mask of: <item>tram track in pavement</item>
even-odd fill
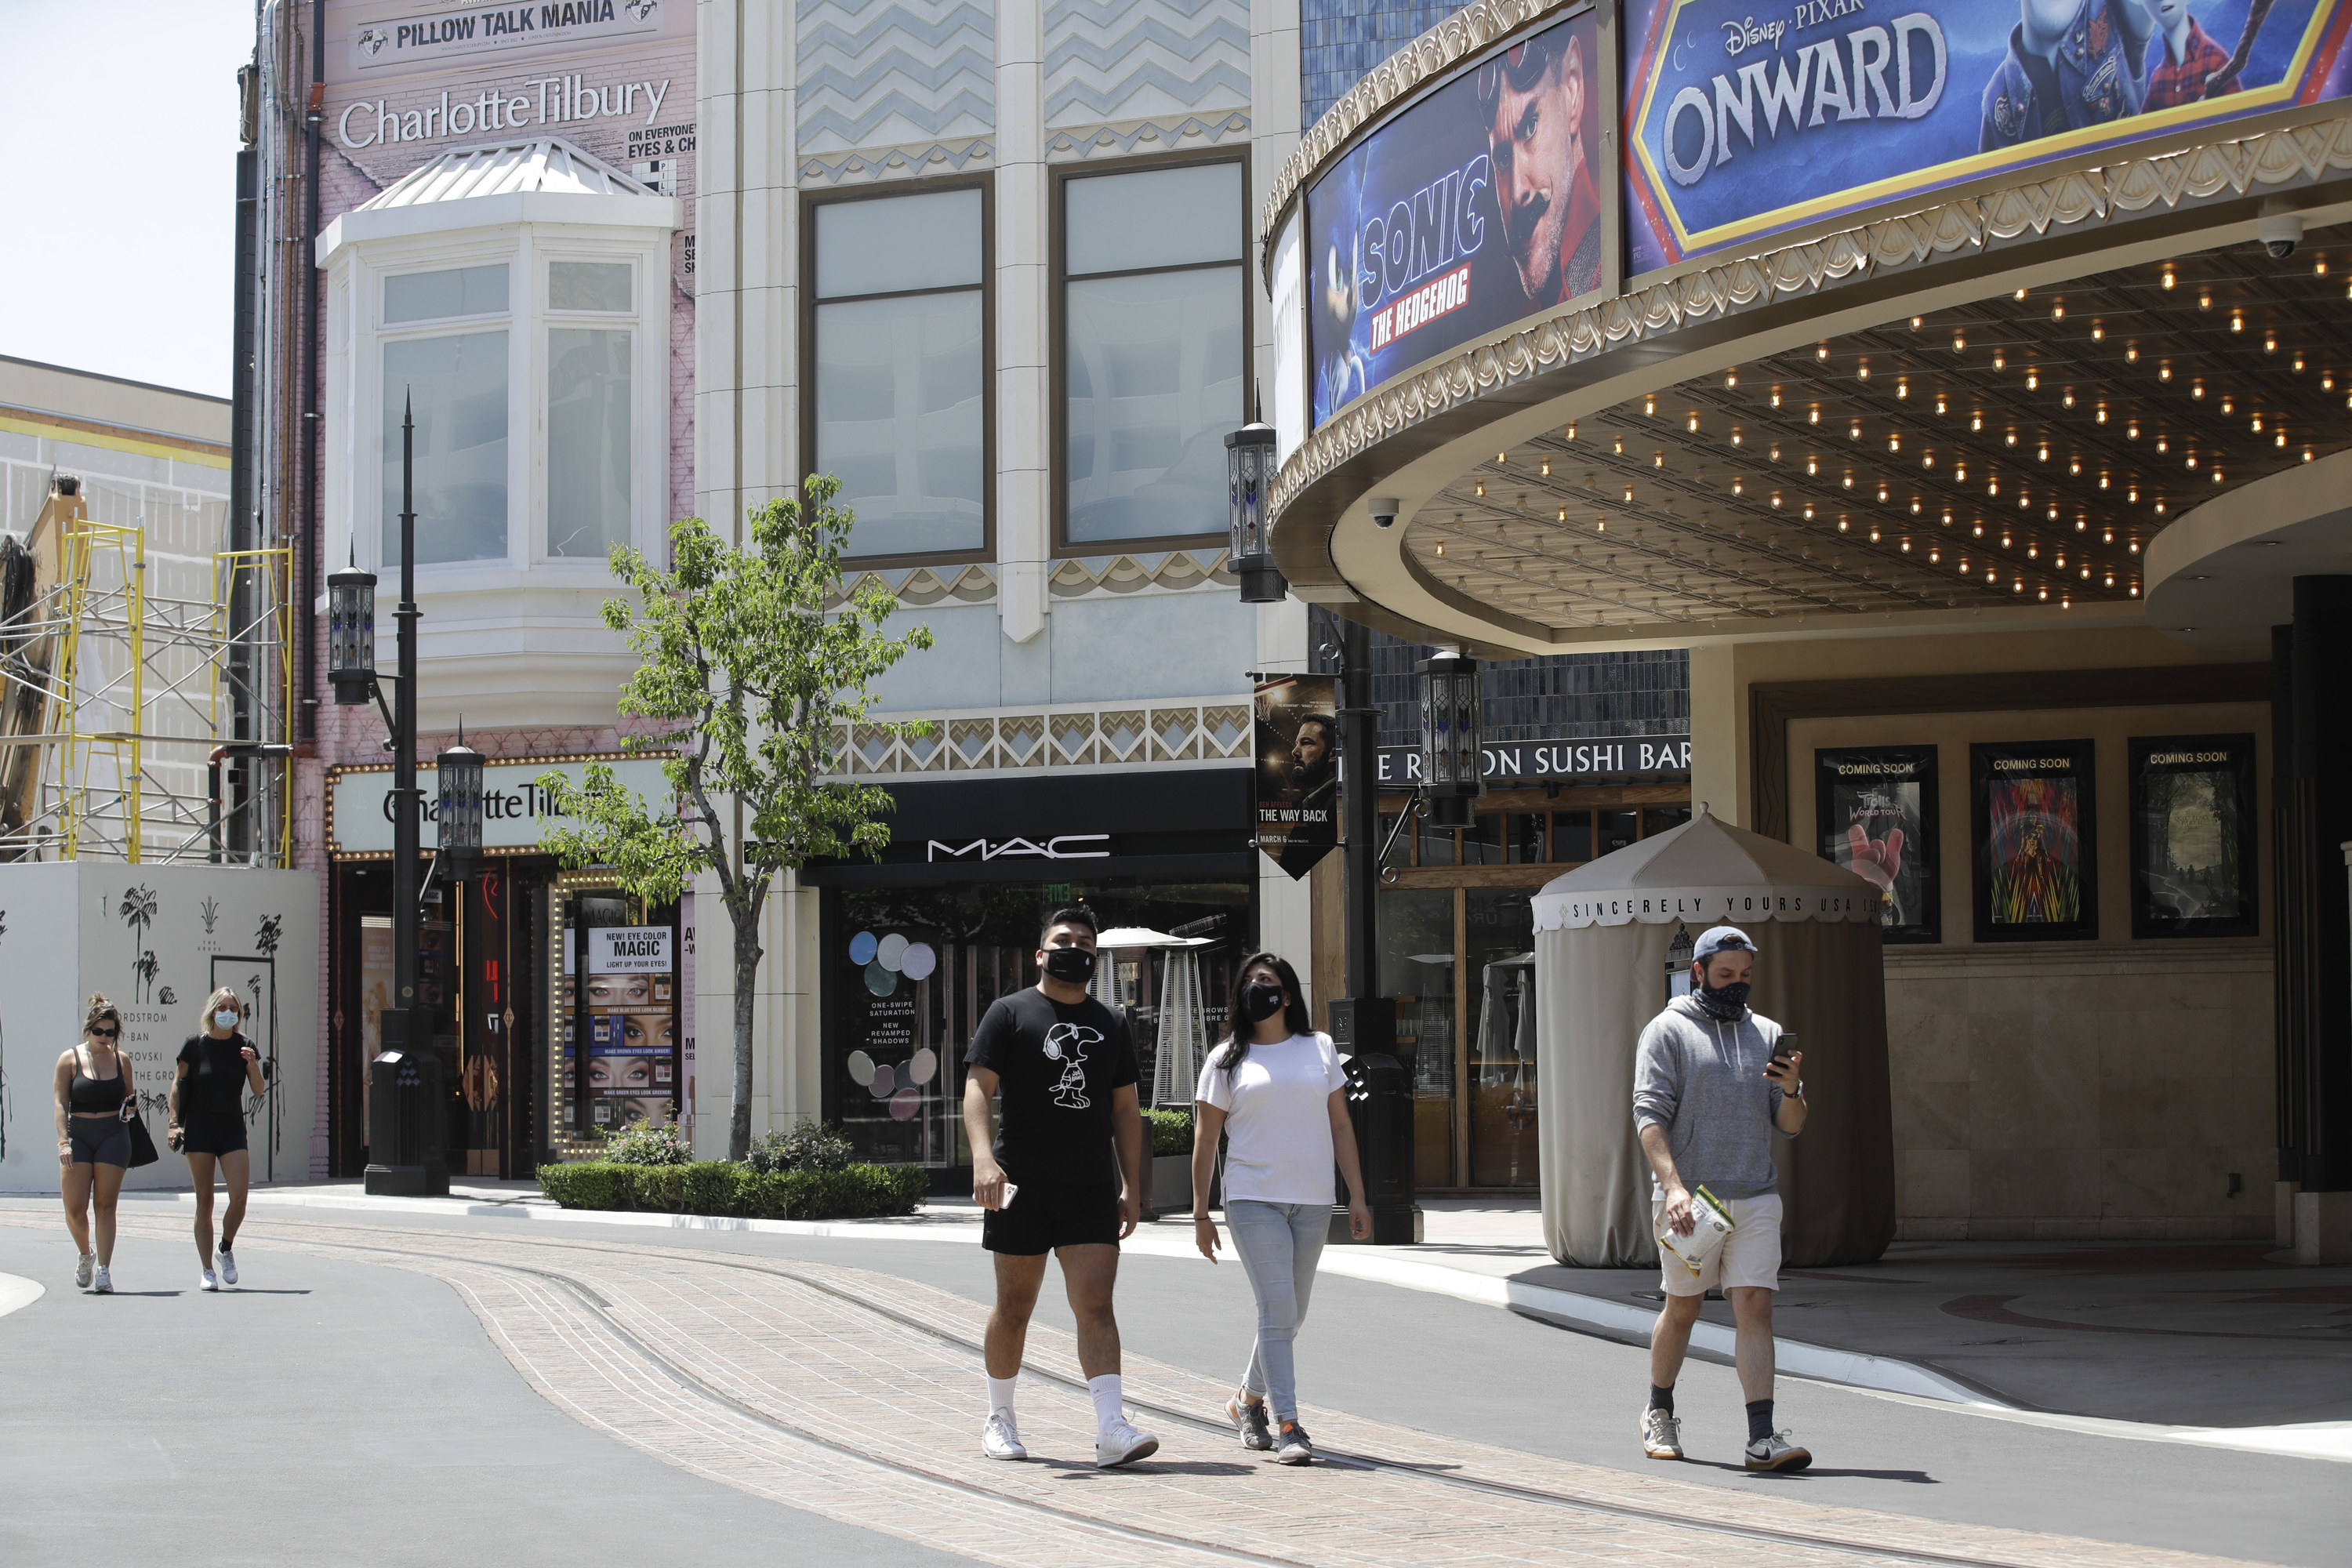
[[[1296,1557],[1132,1524],[989,1487],[828,1436],[807,1423],[786,1419],[714,1381],[624,1321],[614,1303],[587,1280],[564,1270],[461,1249],[397,1245],[355,1227],[303,1222],[287,1227],[289,1245],[528,1276],[559,1290],[650,1370],[681,1391],[782,1436],[855,1462],[1147,1546],[1196,1552],[1225,1562],[1317,1568],[1329,1559]],[[1471,1475],[1435,1472],[1427,1466],[1340,1447],[1326,1447],[1317,1457],[1326,1465],[1425,1487],[1685,1534],[1734,1539],[1759,1547],[1952,1568],[2047,1568],[2047,1560],[1964,1553],[1670,1510],[1622,1500]],[[978,1361],[983,1351],[979,1342],[791,1266],[699,1250],[689,1252],[581,1240],[562,1243],[563,1250],[635,1261],[677,1262],[784,1282]],[[1165,1403],[1129,1395],[1130,1408],[1231,1443],[1230,1425]],[[1085,1379],[1032,1363],[1023,1371],[1085,1400]],[[436,1232],[400,1229],[399,1238],[419,1243],[442,1239]],[[318,1233],[328,1229],[352,1239],[331,1239]]]

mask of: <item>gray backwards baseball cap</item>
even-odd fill
[[[1728,925],[1709,928],[1698,938],[1694,950],[1694,962],[1703,962],[1719,952],[1728,951],[1759,952],[1743,931]]]

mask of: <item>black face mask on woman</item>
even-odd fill
[[[1069,946],[1047,949],[1044,966],[1045,973],[1053,979],[1068,984],[1083,985],[1091,979],[1097,965],[1097,952],[1087,949]]]
[[[1264,1021],[1283,1011],[1285,1005],[1284,990],[1279,984],[1261,982],[1245,986],[1243,994],[1243,1006],[1246,1019],[1253,1024]]]

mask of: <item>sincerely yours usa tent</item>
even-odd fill
[[[1811,1118],[1801,1139],[1774,1139],[1784,1210],[1784,1262],[1795,1268],[1875,1259],[1894,1237],[1893,1158],[1878,889],[1861,877],[1796,847],[1723,823],[1702,811],[1688,823],[1592,862],[1550,882],[1533,899],[1538,1023],[1541,1186],[1547,1245],[1560,1263],[1586,1267],[1637,1267],[1656,1262],[1649,1174],[1630,1110],[1636,1040],[1674,989],[1667,959],[1679,929],[1692,938],[1714,924],[1738,924],[1761,950],[1751,1005],[1799,1035]]]

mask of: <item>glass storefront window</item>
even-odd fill
[[[1475,815],[1472,826],[1462,832],[1461,862],[1465,865],[1498,865],[1506,862],[1506,824],[1504,813],[1482,812]]]
[[[1542,864],[1548,859],[1547,815],[1541,812],[1509,814],[1505,824],[1508,862],[1516,864]]]
[[[1474,1033],[1470,1056],[1470,1181],[1473,1185],[1531,1186],[1538,1180],[1536,1004],[1531,900],[1526,890],[1470,889],[1464,891],[1465,976],[1478,987],[1473,1000]]]
[[[1631,809],[1602,810],[1597,813],[1600,841],[1596,847],[1594,858],[1622,848],[1635,841],[1637,837],[1637,811]]]
[[[1380,986],[1397,1005],[1398,1049],[1412,1074],[1415,1086],[1415,1183],[1424,1186],[1448,1186],[1455,1182],[1454,1144],[1456,1012],[1454,947],[1454,892],[1450,889],[1384,889],[1379,897]]]
[[[1139,1099],[1189,1106],[1201,1054],[1224,1037],[1233,966],[1244,955],[1254,927],[1249,883],[1167,884],[1120,880],[1098,884],[992,883],[908,888],[845,888],[829,893],[823,1110],[866,1159],[949,1168],[971,1164],[961,1121],[964,1047],[992,1002],[1036,982],[1034,958],[1043,918],[1058,906],[1087,903],[1108,928],[1139,927],[1171,935],[1209,938],[1209,945],[1187,949],[1123,949],[1104,956],[1094,994],[1124,1016],[1137,1053]],[[1194,1055],[1157,1074],[1162,1043],[1174,1052],[1190,1038]]]
[[[1555,811],[1552,816],[1554,858],[1559,863],[1581,864],[1593,858],[1591,815],[1589,811]]]
[[[1643,810],[1643,835],[1644,838],[1660,835],[1688,822],[1692,814],[1689,805],[1674,806],[1650,806]]]
[[[1456,865],[1456,830],[1433,826],[1425,814],[1419,820],[1414,830],[1417,845],[1417,864],[1423,867]]]

